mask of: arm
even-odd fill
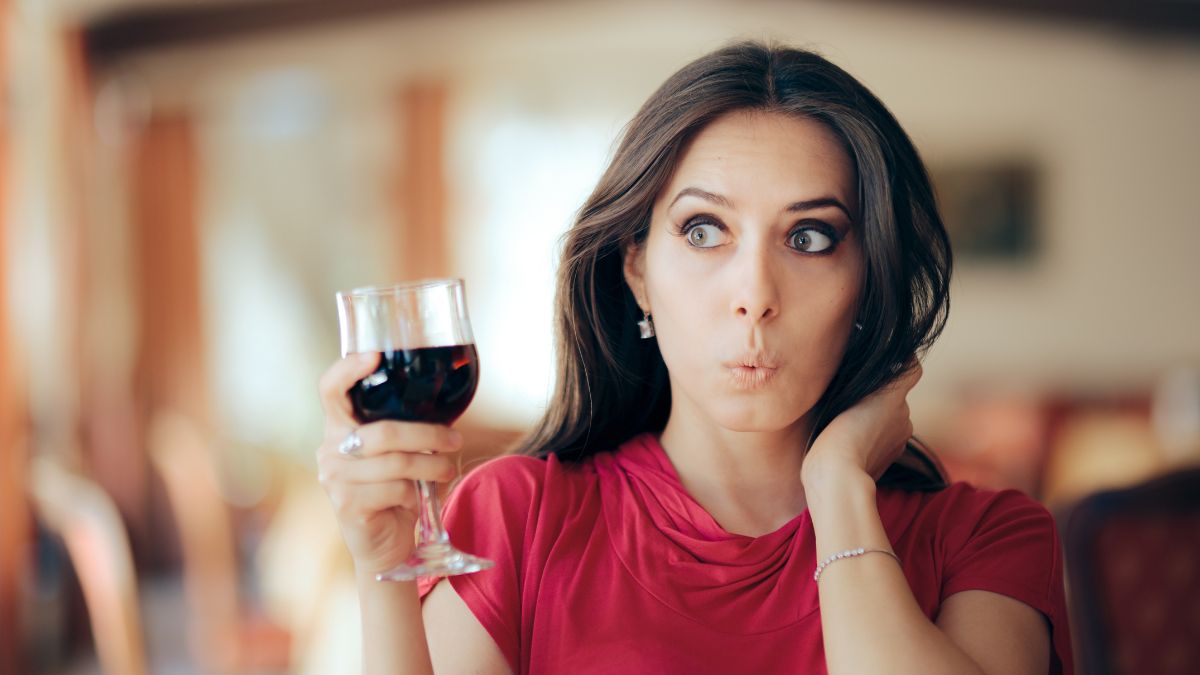
[[[499,647],[447,580],[441,580],[426,597],[423,605],[424,623],[428,631],[428,645],[435,671],[441,673],[469,673],[477,675],[508,675],[512,672]]]
[[[982,591],[967,591],[947,598],[936,625],[923,615],[899,566],[889,556],[870,554],[836,562],[822,573],[818,588],[827,665],[830,674],[867,672],[918,673],[1046,673],[1049,661],[1049,632],[1040,614],[1029,606],[1007,597]],[[847,548],[891,548],[875,503],[875,483],[869,474],[856,467],[831,463],[806,471],[806,494],[817,540],[818,561]]]
[[[373,574],[358,574],[357,581],[362,625],[363,655],[362,672],[366,675],[402,673],[416,675],[430,675],[434,672],[426,639],[426,633],[415,583],[376,582]]]
[[[363,631],[363,675],[386,674],[424,675],[435,673],[470,673],[480,675],[508,675],[511,671],[495,642],[446,580],[440,581],[421,604],[415,583],[376,582],[372,574],[359,574],[358,585]]]
[[[924,616],[896,560],[881,554],[869,554],[838,561],[822,572],[818,589],[827,666],[832,675],[861,672],[986,674],[995,673],[1044,673],[1048,671],[1050,639],[1047,625],[1036,609],[1008,597],[983,591],[964,591],[945,600],[936,624]],[[839,415],[819,434],[803,464],[802,479],[816,538],[818,561],[840,551],[859,547],[892,550],[876,503],[875,480],[898,455],[912,432],[906,396],[922,375],[920,365],[916,363],[903,377]]]

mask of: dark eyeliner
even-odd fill
[[[802,220],[788,233],[787,238],[789,242],[798,233],[808,230],[816,231],[826,236],[830,239],[831,243],[827,249],[820,251],[803,251],[790,246],[794,250],[798,253],[806,255],[830,255],[835,252],[843,238],[837,230],[837,229],[822,221],[814,220]]]
[[[687,219],[682,223],[674,227],[675,233],[680,236],[684,236],[692,229],[697,226],[705,224],[713,225],[724,231],[726,229],[723,223],[718,219],[708,214],[700,214]]]
[[[710,251],[719,247],[713,246],[697,246],[691,243],[688,239],[690,231],[701,225],[711,225],[716,227],[722,232],[726,232],[727,228],[720,220],[710,214],[698,214],[687,219],[681,224],[672,228],[675,235],[683,238],[690,249],[705,252]]]

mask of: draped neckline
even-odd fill
[[[594,456],[603,513],[615,555],[642,588],[671,609],[719,632],[746,635],[779,630],[810,617],[818,610],[816,589],[811,577],[815,561],[815,538],[807,509],[773,532],[753,537],[728,532],[687,492],[655,434],[645,432],[622,444],[617,450]]]

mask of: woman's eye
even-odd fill
[[[697,224],[688,229],[685,236],[689,244],[694,247],[703,248],[708,248],[717,246],[721,244],[723,239],[723,233],[719,227],[713,224]]]
[[[819,253],[829,250],[835,243],[832,237],[818,229],[812,228],[804,228],[794,231],[789,237],[789,245],[800,251],[810,253]]]

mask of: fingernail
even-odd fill
[[[458,446],[462,446],[463,439],[461,433],[455,430],[450,430],[449,438],[454,445]]]

